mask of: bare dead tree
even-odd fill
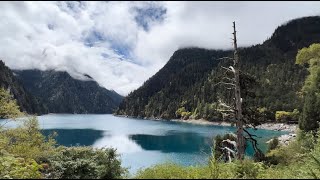
[[[235,109],[236,109],[235,113],[236,117],[237,137],[237,150],[238,148],[237,158],[241,160],[243,159],[245,151],[245,140],[243,134],[243,130],[242,111],[242,105],[240,87],[240,82],[239,63],[239,59],[237,43],[236,31],[235,22],[233,22],[233,30],[234,30],[233,34],[234,38],[233,37],[234,47],[234,65],[235,85]]]
[[[232,78],[226,77],[221,77],[222,80],[213,86],[221,85],[225,85],[228,90],[234,90],[233,105],[228,107],[225,103],[219,101],[220,105],[223,109],[216,109],[220,111],[220,112],[225,113],[233,114],[236,121],[236,126],[237,130],[236,134],[237,138],[236,145],[237,152],[236,153],[237,159],[241,160],[244,158],[246,146],[246,141],[251,142],[256,154],[261,157],[263,154],[259,148],[257,147],[258,143],[254,137],[257,137],[254,135],[249,133],[245,128],[245,127],[249,128],[251,124],[248,119],[248,115],[244,116],[243,113],[243,101],[241,96],[240,73],[241,72],[242,76],[245,75],[244,73],[240,71],[240,64],[239,66],[240,60],[238,52],[236,31],[235,22],[233,22],[233,39],[232,37],[234,47],[233,58],[229,57],[223,57],[216,60],[232,60],[234,65],[227,67],[220,66],[225,70],[224,76],[228,74],[232,74]],[[226,147],[222,149],[229,151]],[[230,151],[229,153],[235,153]],[[256,125],[251,125],[254,127]]]

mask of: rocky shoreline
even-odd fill
[[[256,127],[257,129],[261,129],[279,131],[286,131],[292,133],[293,133],[296,131],[297,127],[297,125],[293,124],[275,123],[265,123]],[[232,126],[232,124],[228,122],[212,122],[202,119],[197,120],[193,119],[187,120],[174,119],[170,121],[189,123],[204,125],[210,125],[227,126]]]
[[[229,122],[221,121],[223,122],[214,122],[208,121],[204,119],[187,119],[189,120],[177,119],[168,120],[157,118],[143,118],[141,119],[146,119],[160,121],[167,121],[178,122],[195,124],[200,125],[207,125],[226,126],[231,126],[233,125]],[[291,133],[295,133],[297,126],[296,124],[292,124],[276,123],[265,123],[256,127],[257,129],[261,129],[279,131],[285,131]],[[142,118],[140,117],[134,117],[123,115],[116,115],[114,116],[133,118]]]
[[[277,138],[279,142],[279,143],[281,146],[285,146],[289,144],[290,142],[296,138],[297,134],[293,133],[289,133],[291,134],[285,134],[278,137]],[[271,138],[270,140],[265,143],[269,143],[273,140]]]
[[[266,123],[262,124],[258,126],[257,127],[257,128],[262,129],[272,130],[281,131],[286,131],[291,133],[295,133],[298,127],[298,125],[297,124],[293,124],[277,123]]]
[[[284,146],[288,145],[291,141],[295,139],[297,135],[296,136],[297,125],[295,124],[274,123],[265,123],[256,127],[257,129],[261,129],[279,131],[284,131],[289,133],[290,134],[285,134],[278,137],[277,138],[279,141],[279,143],[281,146],[285,145]],[[211,122],[203,119],[195,120],[196,119],[184,120],[178,119],[174,119],[170,121],[196,124],[207,125],[227,126],[232,126],[232,124],[228,122]],[[265,143],[269,143],[272,139],[270,139],[270,140]]]

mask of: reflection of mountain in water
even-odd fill
[[[75,145],[84,146],[90,146],[98,139],[103,137],[104,136],[103,132],[105,132],[100,130],[86,129],[44,129],[46,130],[42,130],[43,134],[47,136],[52,133],[55,132],[57,132],[58,136],[55,138],[57,142],[59,145],[70,146],[77,146]]]
[[[211,148],[212,144],[211,138],[202,136],[200,134],[191,132],[170,132],[165,135],[148,135],[142,134],[130,135],[129,138],[141,146],[144,150],[156,150],[160,151],[164,153],[197,153],[199,152],[210,153]],[[254,154],[254,151],[251,143],[247,143],[246,155],[251,156]],[[259,146],[264,153],[267,148],[260,143]]]
[[[202,151],[208,152],[210,149],[210,138],[204,137],[197,133],[187,132],[175,132],[170,134],[162,135],[146,135],[142,134],[130,135],[129,138],[131,139],[141,146],[143,149],[148,150],[157,150],[166,153],[176,152],[177,153],[183,153],[204,152]]]
[[[67,146],[83,146],[106,147],[113,147],[117,148],[119,152],[124,153],[141,151],[141,148],[145,150],[154,151],[159,151],[163,153],[190,153],[188,154],[197,153],[204,153],[209,154],[211,149],[212,142],[212,138],[199,133],[194,132],[174,131],[169,131],[164,135],[133,134],[128,136],[126,135],[121,136],[117,135],[106,134],[105,131],[100,130],[86,129],[47,129],[41,131],[47,136],[53,132],[57,132],[58,136],[56,138],[57,144]],[[259,146],[264,153],[267,148],[265,143],[268,138],[262,139],[258,138]],[[251,143],[247,143],[246,154],[251,157],[254,153]],[[266,136],[265,133],[270,131],[264,132],[260,131],[261,136]]]

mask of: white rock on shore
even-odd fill
[[[291,141],[295,139],[297,135],[295,133],[292,133],[288,134],[282,135],[278,137],[279,143],[281,145],[285,145],[285,146],[289,144]],[[272,140],[272,139],[268,141],[265,143],[270,143]]]
[[[296,131],[297,127],[297,125],[293,124],[276,123],[265,123],[263,124],[262,124],[258,126],[257,127],[257,128],[262,129],[272,130],[281,131],[287,131],[293,133]]]

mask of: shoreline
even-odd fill
[[[293,133],[296,131],[297,127],[298,126],[294,124],[276,123],[264,123],[255,127],[258,129],[270,130],[279,131],[284,131],[288,132]],[[203,125],[207,125],[226,126],[232,126],[232,123],[228,122],[223,122],[225,121],[219,122],[214,122],[208,121],[204,119],[200,119],[196,120],[194,119],[186,120],[176,119],[170,120],[174,122],[179,122],[195,124]]]
[[[220,122],[214,121],[216,122],[210,121],[208,121],[204,119],[197,119],[199,120],[193,119],[184,120],[182,119],[174,119],[168,120],[157,118],[135,117],[124,115],[114,115],[113,113],[114,116],[132,118],[139,118],[147,120],[164,121],[168,121],[186,123],[200,125],[205,125],[224,126],[231,126],[233,125],[229,122],[222,121]],[[277,123],[264,123],[256,127],[258,129],[271,130],[278,131],[282,131],[290,133],[295,133],[296,130],[298,126],[297,124],[293,124]]]

